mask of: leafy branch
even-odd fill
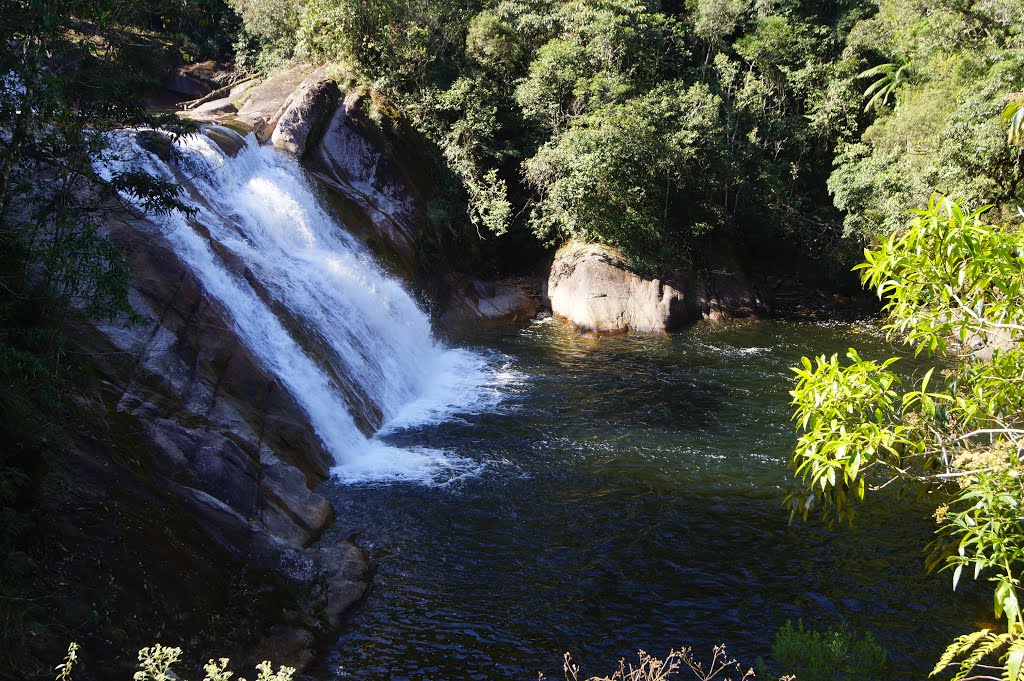
[[[836,355],[802,360],[792,394],[799,434],[792,465],[804,488],[786,499],[792,514],[804,517],[819,503],[827,519],[853,521],[855,504],[865,498],[865,491],[897,482],[924,486],[944,501],[935,512],[939,528],[926,563],[929,569],[951,570],[955,589],[966,567],[977,580],[984,574],[993,585],[994,614],[1006,622],[1006,631],[997,635],[987,630],[956,639],[936,667],[935,674],[957,661],[956,681],[993,678],[1020,681],[1024,650],[1021,638],[1020,569],[1024,561],[1024,411],[1024,350],[1017,344],[1024,327],[1024,238],[1018,229],[983,224],[984,208],[972,211],[945,197],[933,196],[926,209],[918,211],[906,231],[887,238],[877,249],[866,251],[860,277],[886,302],[888,336],[904,340],[918,355],[956,358],[954,365],[941,371],[929,370],[917,384],[910,384],[891,368],[897,358],[869,362],[851,348],[843,365]]]

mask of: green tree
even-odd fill
[[[935,2],[882,0],[876,13],[858,22],[849,33],[845,57],[862,64],[885,62],[865,71],[840,74],[840,78],[871,81],[863,97],[865,111],[874,117],[859,136],[841,140],[835,168],[828,182],[837,207],[845,212],[845,232],[869,243],[904,227],[907,206],[923,205],[933,191],[963,198],[973,205],[992,204],[1002,221],[1013,215],[1013,206],[1024,201],[1022,154],[1003,143],[1004,132],[999,119],[1006,96],[1024,87],[1024,55],[1019,48],[1024,24],[1024,5],[1011,2],[964,3],[953,0]]]
[[[819,505],[827,519],[852,521],[857,504],[868,491],[895,481],[923,487],[940,502],[935,514],[939,524],[928,567],[952,570],[954,589],[965,572],[992,582],[996,617],[1004,619],[1006,628],[1001,634],[986,629],[955,640],[935,668],[935,675],[958,659],[955,678],[994,678],[983,665],[1001,665],[1000,678],[1020,680],[1024,646],[1019,600],[1024,553],[1024,391],[1020,390],[1024,366],[1024,348],[1018,344],[1024,330],[1024,238],[1019,229],[987,225],[982,219],[985,209],[970,212],[957,202],[934,196],[927,209],[918,211],[907,230],[884,240],[878,249],[866,251],[861,270],[863,281],[885,301],[889,337],[905,341],[919,354],[952,359],[949,368],[931,370],[912,382],[893,370],[894,357],[879,362],[863,359],[851,348],[846,365],[835,356],[803,360],[792,396],[800,434],[792,464],[805,489],[787,498],[793,514],[805,517]]]
[[[686,201],[686,197],[699,190],[700,184],[714,181],[707,167],[709,146],[716,144],[720,123],[720,101],[703,86],[675,83],[661,86],[646,96],[594,111],[554,142],[546,145],[525,164],[525,175],[540,197],[531,218],[534,231],[543,239],[559,241],[566,239],[603,242],[619,247],[638,266],[657,267],[684,254],[688,241],[714,224],[699,202]]]
[[[33,566],[23,547],[34,494],[54,452],[62,447],[67,395],[75,392],[68,370],[70,364],[65,326],[68,317],[79,312],[108,319],[126,318],[132,312],[128,299],[129,274],[121,248],[102,235],[103,223],[122,206],[118,195],[123,191],[154,211],[180,208],[175,185],[133,171],[101,172],[97,165],[109,151],[107,133],[113,128],[137,126],[165,127],[170,135],[187,132],[189,128],[145,112],[141,93],[162,76],[161,69],[149,70],[166,59],[165,47],[148,32],[154,18],[138,4],[119,0],[17,0],[5,4],[0,20],[5,49],[0,52],[0,437],[5,444],[0,454],[0,655],[13,657],[25,654],[28,621],[40,614],[23,594]]]

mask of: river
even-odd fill
[[[845,623],[856,630],[870,631],[889,653],[893,679],[924,679],[945,644],[986,614],[978,593],[950,595],[949,575],[926,575],[922,551],[934,528],[928,505],[887,492],[875,495],[853,528],[828,529],[816,521],[790,523],[781,501],[790,484],[786,464],[795,438],[788,405],[792,366],[805,354],[842,351],[855,344],[865,356],[887,356],[894,351],[877,333],[852,326],[769,321],[698,327],[670,337],[585,337],[548,318],[519,331],[478,335],[471,345],[491,363],[499,399],[445,420],[390,430],[382,439],[398,447],[428,447],[476,464],[430,484],[399,482],[372,484],[327,483],[321,491],[337,505],[339,520],[323,541],[336,541],[357,530],[379,566],[370,596],[349,618],[319,672],[338,679],[432,680],[561,678],[561,654],[569,650],[587,674],[610,673],[617,660],[643,649],[658,655],[685,644],[706,658],[718,641],[747,664],[769,653],[775,631],[789,619],[822,628]]]

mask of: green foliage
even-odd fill
[[[593,0],[581,4],[562,0],[480,0],[467,6],[446,0],[235,0],[249,34],[262,42],[265,63],[295,54],[319,62],[339,62],[397,102],[433,144],[454,188],[441,188],[440,195],[460,194],[454,228],[465,237],[503,237],[508,244],[529,230],[549,243],[568,238],[605,239],[623,247],[637,265],[674,269],[683,258],[700,267],[715,231],[751,250],[795,254],[843,270],[861,246],[905,228],[905,206],[923,204],[934,191],[994,206],[1004,220],[1024,198],[1024,146],[1002,144],[1005,134],[1016,140],[1022,120],[1006,97],[1024,89],[1023,10],[1015,0],[959,1],[890,0],[813,3],[785,0],[693,0],[662,6],[642,0]],[[663,133],[669,124],[639,110],[671,89],[681,97],[699,85],[716,98],[717,120],[709,133],[685,147],[683,164]],[[640,127],[642,152],[624,155],[606,174],[594,166],[594,147],[619,116]],[[612,183],[594,185],[608,201],[577,201],[587,181]],[[703,248],[679,245],[697,233],[704,235]],[[664,180],[658,190],[649,186],[652,173]],[[627,188],[619,180],[631,174],[638,181]],[[688,173],[680,191],[678,170]]]
[[[637,266],[680,270],[705,265],[712,232],[727,233],[740,246],[819,255],[820,262],[843,261],[851,252],[839,246],[838,216],[830,205],[821,179],[831,170],[831,148],[856,127],[855,60],[839,60],[847,9],[868,5],[867,0],[828,4],[827,11],[811,3],[704,0],[683,3],[672,11],[646,0],[596,0],[580,3],[561,0],[484,0],[466,5],[444,0],[235,0],[249,33],[266,40],[265,58],[274,59],[285,53],[342,65],[386,94],[433,144],[446,171],[438,174],[456,186],[439,188],[431,214],[466,239],[497,239],[490,252],[501,255],[501,245],[524,244],[535,234],[548,244],[569,238],[602,239],[621,246]]]
[[[729,37],[734,34],[748,10],[748,4],[742,0],[690,0],[689,5],[692,10],[693,28],[696,35],[711,46],[719,46]]]
[[[1004,108],[1001,118],[1002,122],[1007,126],[1007,135],[1008,143],[1012,145],[1024,145],[1024,102],[1020,101],[1012,101]]]
[[[996,634],[987,629],[980,630],[957,638],[946,650],[932,672],[932,676],[938,675],[948,667],[953,666],[957,667],[952,681],[963,681],[968,678],[996,681],[1019,681],[1023,678],[1022,671],[1022,661],[1024,661],[1024,639],[1018,626],[1005,633]],[[999,677],[981,673],[981,669],[1003,672]],[[990,659],[1001,661],[1001,667],[982,664]]]
[[[863,94],[867,99],[865,111],[888,104],[890,99],[905,83],[908,77],[910,62],[904,57],[900,57],[892,62],[878,65],[860,73],[857,77],[865,79],[871,78],[875,79]]]
[[[699,660],[694,656],[691,648],[683,648],[671,651],[663,658],[653,656],[642,650],[638,652],[638,664],[626,663],[625,660],[620,660],[618,669],[608,676],[581,677],[581,668],[574,663],[570,653],[565,653],[563,669],[566,681],[639,681],[665,681],[678,676],[681,672],[687,678],[697,681],[748,681],[756,677],[752,668],[745,667],[734,658],[728,655],[724,645],[718,645],[713,648],[711,659],[705,662]],[[780,677],[778,681],[796,681],[794,676]]]
[[[239,35],[235,45],[236,59],[242,67],[252,71],[265,72],[272,71],[295,54],[302,18],[301,8],[291,0],[231,0],[232,7],[242,19],[244,29]],[[325,17],[325,22],[332,17]]]
[[[790,621],[778,630],[772,649],[772,658],[777,665],[791,672],[801,681],[880,681],[886,677],[887,653],[875,641],[870,633],[858,637],[845,628],[823,632],[807,629],[801,620],[794,626]]]
[[[904,402],[896,390],[901,384],[899,377],[887,369],[897,359],[891,358],[879,364],[861,359],[854,349],[850,349],[847,356],[852,362],[847,366],[840,365],[837,355],[816,357],[814,364],[804,356],[802,368],[794,369],[798,379],[792,393],[796,420],[802,433],[797,444],[798,456],[794,459],[795,474],[805,482],[806,493],[793,493],[785,500],[793,515],[800,514],[804,519],[819,502],[825,512],[835,514],[833,519],[853,521],[855,509],[852,502],[864,499],[866,475],[871,468],[883,466],[899,467],[907,443],[912,441],[913,429],[901,424]]]
[[[524,167],[527,179],[540,196],[531,221],[538,236],[550,240],[574,239],[601,242],[620,247],[635,263],[661,264],[684,255],[687,241],[706,230],[710,217],[687,198],[714,179],[702,162],[702,146],[714,142],[720,127],[720,100],[704,86],[673,83],[661,87],[640,98],[602,108],[586,117],[552,144],[545,145]]]
[[[789,498],[790,509],[805,516],[817,502],[831,518],[852,519],[854,506],[868,490],[897,481],[920,486],[941,502],[935,516],[940,526],[927,565],[952,570],[955,589],[966,567],[976,579],[985,574],[993,586],[994,614],[1007,622],[1005,633],[980,632],[954,642],[935,671],[960,658],[958,679],[980,673],[983,664],[1003,664],[1004,678],[1019,678],[1021,649],[1020,571],[1024,557],[1024,462],[1021,457],[1024,428],[1024,391],[1019,390],[1024,368],[1024,349],[1018,343],[1024,330],[1024,238],[1019,229],[984,224],[984,209],[972,212],[950,199],[933,197],[927,209],[918,211],[906,231],[889,237],[875,250],[866,251],[860,276],[885,302],[889,337],[906,341],[920,355],[955,356],[955,362],[939,374],[933,368],[910,387],[889,369],[892,359],[879,363],[863,360],[851,349],[848,366],[840,366],[836,357],[802,361],[794,391],[795,418],[801,433],[792,462],[805,488]]]
[[[176,42],[186,62],[197,62],[212,59],[228,62],[234,57],[233,50],[241,28],[240,18],[228,5],[226,0],[161,0],[150,4],[148,28],[157,32],[164,41]]]
[[[843,139],[829,185],[837,206],[846,213],[846,233],[871,241],[903,229],[907,220],[905,207],[924,204],[933,192],[960,197],[972,205],[994,204],[1004,220],[1013,214],[1012,209],[1024,199],[1022,149],[1007,146],[1003,140],[1008,131],[999,119],[1007,96],[1024,88],[1024,52],[1021,48],[1024,26],[1024,5],[1003,0],[987,2],[881,0],[877,13],[858,22],[851,31],[845,57],[871,66],[853,78],[870,83],[862,94],[866,110],[877,116],[858,138]]]
[[[498,76],[513,77],[521,71],[526,54],[521,40],[513,23],[505,19],[499,12],[492,9],[482,11],[471,19],[467,28],[466,41],[466,57],[485,70]]]
[[[859,265],[864,282],[887,302],[886,309],[890,316],[890,332],[901,336],[920,352],[945,353],[948,338],[958,339],[963,345],[973,336],[986,341],[1001,333],[1024,331],[1024,309],[1021,305],[1024,239],[1019,229],[986,225],[981,220],[986,207],[969,213],[961,203],[934,196],[926,210],[915,210],[911,228],[902,234],[890,236],[876,251],[865,251],[865,263]]]
[[[71,681],[73,668],[77,660],[77,656],[79,649],[79,645],[73,641],[69,646],[67,653],[62,663],[55,668],[57,672],[56,681]]]

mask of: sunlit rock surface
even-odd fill
[[[548,281],[548,294],[553,314],[565,319],[585,332],[610,333],[640,332],[645,333],[666,333],[692,319],[684,293],[673,286],[658,279],[643,277],[629,270],[623,260],[610,249],[600,245],[571,243],[558,251],[552,264]]]

